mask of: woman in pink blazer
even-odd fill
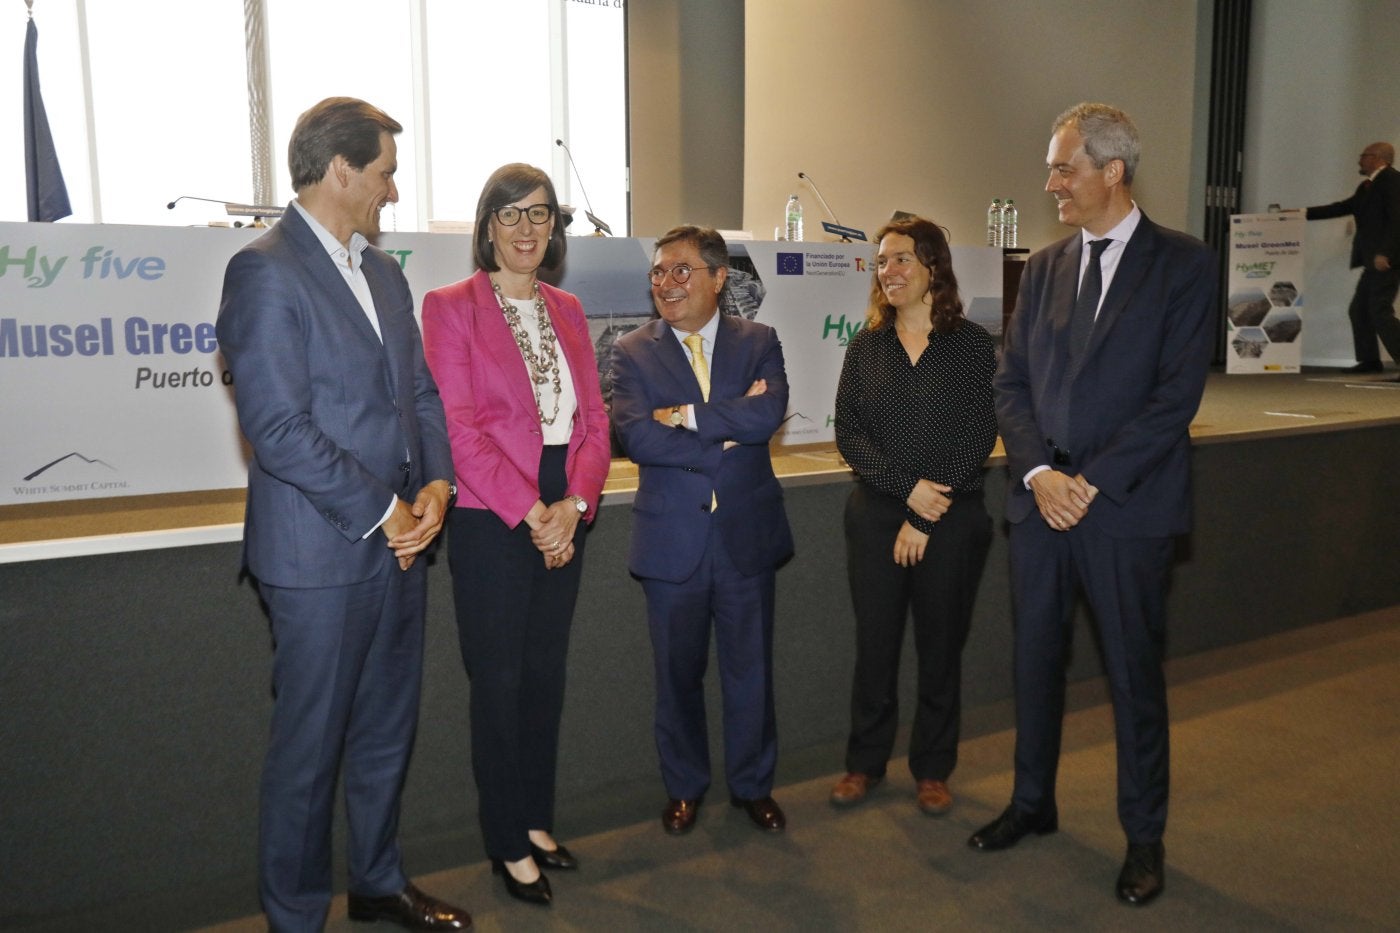
[[[448,520],[448,548],[462,655],[470,683],[472,757],[485,849],[513,898],[548,905],[553,894],[542,868],[575,869],[578,861],[553,838],[555,773],[569,631],[580,580],[586,526],[593,521],[609,466],[608,422],[599,390],[597,366],[582,307],[575,296],[538,281],[536,271],[558,267],[567,249],[556,194],[545,172],[517,162],[503,166],[488,179],[477,206],[472,252],[477,271],[469,278],[426,294],[422,314],[425,353],[444,403],[459,492]]]

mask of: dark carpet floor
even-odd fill
[[[959,768],[951,783],[958,803],[945,818],[924,818],[913,806],[913,784],[902,761],[892,762],[891,777],[859,808],[839,812],[826,803],[836,775],[777,789],[790,821],[785,835],[764,836],[720,798],[706,804],[695,832],[676,839],[663,834],[653,812],[629,827],[565,841],[584,865],[580,873],[553,873],[554,907],[538,908],[511,901],[484,861],[418,878],[421,887],[471,910],[477,930],[751,930],[762,931],[859,930],[1400,930],[1400,789],[1400,606],[1174,661],[1169,667],[1173,728],[1173,777],[1165,894],[1145,910],[1123,906],[1112,893],[1125,845],[1114,814],[1112,721],[1100,682],[1072,687],[1059,786],[1060,831],[997,854],[967,849],[967,835],[998,813],[1010,795],[1012,734],[1007,706],[970,710]],[[332,907],[331,931],[375,929],[347,921],[343,896]],[[262,918],[252,917],[208,929],[225,933],[261,930]]]

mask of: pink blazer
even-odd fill
[[[538,475],[543,439],[529,373],[493,291],[487,273],[479,270],[467,279],[427,292],[423,302],[422,323],[425,354],[443,400],[458,488],[457,507],[490,509],[510,527],[517,527],[539,496]],[[596,359],[582,307],[576,296],[543,283],[539,284],[562,352],[568,363],[578,403],[566,459],[567,495],[580,495],[589,505],[587,520],[593,521],[610,463],[609,424],[601,397]]]

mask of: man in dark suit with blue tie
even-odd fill
[[[1213,343],[1218,271],[1214,254],[1198,240],[1154,224],[1136,206],[1129,192],[1141,150],[1136,129],[1127,114],[1102,104],[1080,104],[1056,120],[1047,158],[1049,191],[1056,200],[1060,220],[1079,232],[1034,254],[1027,263],[994,385],[999,423],[1010,472],[1007,505],[1015,625],[1014,658],[1016,705],[1015,783],[1010,806],[968,841],[975,848],[994,851],[1012,846],[1029,833],[1046,834],[1058,829],[1055,789],[1064,705],[1065,669],[1076,591],[1083,591],[1098,629],[1113,703],[1118,761],[1118,815],[1129,845],[1115,893],[1128,904],[1148,904],[1162,889],[1168,786],[1168,717],[1162,664],[1167,621],[1165,603],[1175,538],[1189,530],[1189,425],[1201,400]]]
[[[1400,172],[1393,167],[1394,146],[1378,141],[1367,146],[1358,159],[1358,171],[1365,177],[1351,197],[1329,205],[1309,207],[1305,212],[1308,220],[1353,216],[1355,227],[1350,259],[1350,267],[1362,269],[1348,312],[1353,334],[1356,363],[1346,371],[1357,373],[1381,372],[1383,368],[1377,343],[1377,338],[1394,360],[1400,363],[1400,323],[1397,319],[1394,304],[1400,285]]]
[[[411,929],[465,929],[470,915],[420,892],[404,875],[397,838],[400,799],[416,726],[421,681],[426,580],[422,554],[439,532],[453,489],[453,469],[441,401],[425,362],[410,290],[396,260],[367,242],[379,233],[379,211],[396,197],[396,120],[361,100],[331,97],[300,116],[289,143],[294,199],[277,226],[237,253],[228,264],[217,324],[219,344],[234,380],[238,420],[251,449],[243,558],[270,616],[274,644],[272,725],[260,792],[260,897],[272,931],[314,931],[323,928],[332,895],[331,822],[338,776],[343,776],[349,837],[349,917],[355,920],[389,919]]]
[[[723,238],[713,229],[683,225],[656,240],[650,274],[652,297],[659,317],[617,341],[612,354],[612,419],[627,455],[640,469],[628,568],[643,583],[654,653],[656,686],[655,737],[669,799],[661,817],[666,832],[689,832],[711,779],[703,684],[712,627],[723,695],[725,767],[731,802],[764,831],[782,831],[786,817],[771,795],[777,755],[772,669],[775,570],[794,548],[768,446],[786,413],[788,389],[781,346],[772,327],[718,312],[718,300],[728,278],[728,251]]]

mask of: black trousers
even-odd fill
[[[553,831],[558,738],[564,695],[568,639],[580,580],[586,534],[582,521],[574,537],[575,556],[566,567],[547,571],[541,552],[531,543],[529,526],[523,521],[513,530],[488,509],[453,508],[449,521],[449,554],[461,651],[469,680],[472,765],[479,801],[479,814],[487,856],[514,862],[529,855],[528,830]],[[549,504],[565,494],[565,446],[545,446],[540,469],[541,499]]]
[[[851,706],[852,725],[846,752],[846,770],[881,777],[893,750],[898,720],[898,672],[906,619],[912,614],[918,664],[917,699],[909,751],[909,767],[915,779],[946,780],[956,765],[960,722],[961,654],[969,631],[975,598],[992,538],[991,522],[980,493],[954,495],[951,508],[936,525],[921,561],[911,568],[896,565],[892,553],[897,533],[906,519],[905,504],[858,483],[849,497],[844,517],[848,575],[856,621],[856,657]]]
[[[1400,363],[1400,322],[1396,318],[1394,304],[1400,285],[1400,270],[1379,271],[1373,268],[1364,268],[1361,274],[1348,312],[1353,332],[1355,356],[1358,362],[1378,362],[1380,358],[1377,343],[1377,337],[1394,360]]]

